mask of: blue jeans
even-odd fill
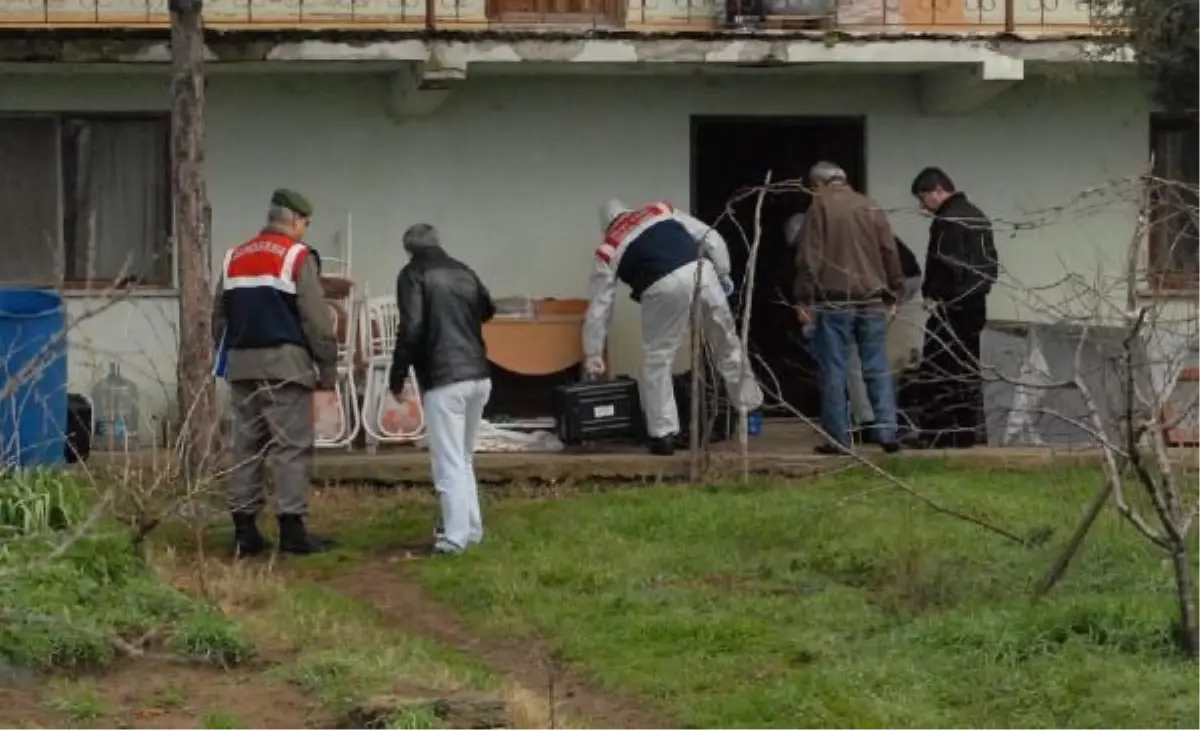
[[[845,447],[850,445],[849,405],[847,392],[847,353],[852,342],[856,344],[862,363],[862,371],[868,398],[875,415],[876,436],[879,443],[890,443],[896,440],[896,404],[890,364],[886,352],[887,322],[885,312],[860,309],[834,309],[818,312],[813,339],[813,348],[819,369],[821,396],[821,424],[829,438]]]

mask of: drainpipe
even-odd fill
[[[1005,0],[1004,13],[1004,28],[1006,33],[1010,34],[1015,33],[1015,4],[1016,0]],[[429,0],[431,3],[433,0]]]
[[[425,26],[428,31],[436,30],[436,4],[437,0],[425,0]],[[1011,5],[1014,0],[1005,0]]]

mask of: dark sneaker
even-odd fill
[[[651,454],[663,456],[669,456],[674,454],[676,436],[672,435],[658,438],[650,439],[649,450]]]
[[[851,454],[848,448],[832,443],[823,443],[814,447],[813,452],[818,455],[828,456],[843,455]]]
[[[897,441],[892,441],[888,442],[879,443],[885,454],[894,454],[900,451],[901,447],[900,443]]]
[[[306,529],[303,517],[298,515],[278,515],[280,537],[279,542],[279,548],[281,552],[301,555],[327,552],[337,546],[335,541],[310,533]]]

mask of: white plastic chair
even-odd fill
[[[359,328],[361,320],[361,298],[353,287],[344,299],[329,302],[329,309],[335,323],[335,330],[344,312],[345,322],[345,332],[337,347],[337,371],[334,389],[338,423],[336,435],[317,434],[313,445],[318,448],[342,448],[351,449],[362,425],[362,416],[358,402],[358,392],[355,377],[355,358],[359,344]],[[323,265],[336,259],[325,259]]]
[[[366,435],[367,453],[375,453],[380,443],[406,443],[421,439],[425,433],[425,419],[418,386],[412,368],[407,375],[405,387],[415,404],[417,425],[409,431],[392,431],[385,422],[386,405],[390,395],[389,387],[392,359],[401,316],[394,297],[378,297],[367,300],[362,308],[362,320],[360,326],[363,336],[367,372],[363,398],[362,421]]]

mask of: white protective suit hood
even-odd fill
[[[618,199],[612,198],[605,202],[600,209],[600,220],[602,230],[606,230],[618,216],[631,210],[628,206]]]

